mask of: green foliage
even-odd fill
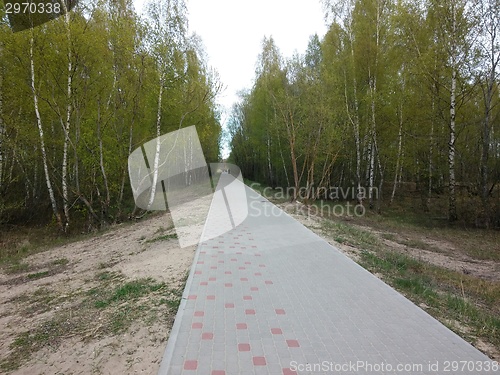
[[[264,39],[258,60],[254,87],[242,95],[240,103],[234,107],[229,124],[229,136],[231,140],[231,161],[239,165],[247,178],[272,186],[303,187],[376,187],[380,190],[375,199],[388,201],[405,198],[401,182],[415,184],[415,195],[421,195],[423,209],[431,213],[433,198],[443,194],[450,194],[451,116],[451,99],[456,98],[456,112],[453,148],[458,214],[467,224],[500,226],[500,190],[496,188],[500,161],[498,124],[500,117],[498,86],[500,60],[500,9],[497,1],[484,0],[474,3],[467,0],[434,1],[324,0],[324,4],[332,23],[323,39],[312,35],[306,53],[285,59],[272,39]],[[317,199],[311,191],[308,200]],[[456,88],[452,87],[454,71]]]
[[[187,35],[187,21],[184,0],[161,0],[151,3],[150,18],[142,18],[135,12],[131,0],[79,4],[71,13],[69,29],[62,17],[29,31],[12,33],[4,23],[0,24],[0,73],[1,77],[0,138],[0,204],[1,224],[17,222],[35,221],[45,224],[51,221],[50,202],[41,159],[40,138],[35,115],[30,73],[30,41],[33,37],[33,61],[40,116],[43,128],[50,180],[53,186],[59,211],[64,205],[62,168],[65,143],[65,125],[69,119],[69,137],[67,158],[69,194],[67,201],[70,211],[66,220],[77,229],[95,227],[127,217],[133,201],[128,182],[127,158],[131,150],[156,136],[157,93],[161,83],[165,94],[160,109],[162,113],[161,132],[166,133],[185,126],[196,125],[207,161],[218,162],[221,128],[215,100],[221,87],[216,74],[208,69],[201,43],[197,38]],[[158,14],[160,9],[169,9],[165,14]],[[69,83],[72,91],[68,94]]]

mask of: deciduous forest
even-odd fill
[[[356,196],[365,206],[379,211],[391,204],[402,201],[403,192],[411,192],[420,209],[453,222],[459,221],[482,227],[500,227],[500,94],[499,89],[500,35],[500,2],[496,0],[324,0],[325,17],[330,26],[325,37],[311,36],[307,52],[284,59],[272,37],[265,37],[256,68],[255,85],[241,95],[241,102],[233,107],[229,127],[232,149],[231,160],[241,167],[245,176],[273,187],[307,188],[306,200],[319,199],[320,188],[337,187],[367,192]]]
[[[138,16],[130,0],[81,1],[71,12],[35,28],[15,33],[10,29],[6,15],[1,13],[0,34],[0,224],[18,224],[22,223],[49,224],[62,230],[98,228],[124,219],[134,211],[134,203],[128,179],[127,158],[132,150],[156,136],[185,126],[196,125],[207,160],[217,161],[219,157],[220,117],[215,98],[222,88],[217,73],[208,66],[199,36],[189,34],[186,6],[182,0],[156,0],[147,4],[147,16]]]

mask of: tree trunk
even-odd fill
[[[38,101],[38,95],[36,91],[35,78],[35,70],[33,49],[34,41],[33,30],[31,30],[30,47],[30,56],[31,84],[31,89],[33,96],[34,107],[39,134],[40,140],[40,148],[42,156],[42,160],[45,176],[46,183],[53,213],[61,230],[64,230],[60,216],[58,210],[53,188],[52,185],[48,168],[48,163],[47,156],[44,139],[44,135],[41,117],[40,115]]]
[[[353,73],[353,84],[354,106],[354,114],[355,115],[351,116],[348,102],[347,87],[347,79],[345,69],[344,71],[345,97],[347,114],[354,128],[355,144],[356,150],[356,170],[357,198],[358,204],[362,204],[363,202],[361,194],[361,144],[360,133],[359,110],[359,104],[357,94],[357,83],[355,71]],[[354,44],[352,33],[350,33],[350,43],[351,59],[351,63],[353,67],[355,66],[354,61],[354,51],[353,42]]]
[[[275,183],[274,175],[273,173],[271,159],[271,143],[269,131],[267,133],[267,164],[268,168],[269,180],[271,187],[274,188],[276,184]]]
[[[62,166],[62,187],[63,201],[64,221],[65,223],[64,228],[66,230],[70,220],[68,186],[68,151],[70,139],[70,121],[72,109],[72,59],[71,42],[70,19],[70,14],[66,9],[65,20],[67,30],[68,48],[67,57],[68,57],[67,97],[66,118],[65,123],[63,128],[64,132],[63,157]]]
[[[101,202],[102,211],[102,215],[105,222],[108,215],[108,210],[110,202],[110,193],[107,176],[104,163],[103,146],[101,126],[100,102],[98,99],[97,118],[97,133],[99,148],[99,163],[104,185],[106,197],[104,201]]]
[[[163,87],[164,79],[163,74],[160,78],[160,84],[158,98],[158,105],[156,127],[156,145],[155,156],[153,166],[153,174],[150,197],[147,208],[150,209],[154,202],[156,191],[156,187],[158,180],[160,151],[161,147],[160,139],[161,131],[161,111],[162,103]]]
[[[455,40],[457,31],[456,8],[454,4],[453,7],[453,25],[452,23],[453,35],[452,68],[452,72],[450,96],[450,116],[449,139],[448,155],[449,173],[449,201],[448,217],[450,222],[457,221],[456,200],[456,195],[455,164],[455,156],[456,148],[455,150],[456,132],[456,88],[457,84],[456,51],[456,40]]]
[[[277,137],[278,142],[278,146],[282,163],[285,177],[287,185],[286,187],[290,187],[290,183],[286,165],[282,149],[281,144],[279,133]]]
[[[403,118],[403,105],[401,104],[400,103],[399,120],[398,144],[397,159],[394,179],[392,192],[390,202],[391,205],[393,203],[396,191],[398,180],[398,176],[400,168],[402,152],[402,140]]]

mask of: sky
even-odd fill
[[[217,71],[225,88],[224,92],[219,96],[218,102],[223,108],[222,121],[224,125],[233,103],[238,101],[238,92],[244,89],[251,89],[255,76],[255,69],[258,57],[261,51],[263,38],[272,36],[284,57],[291,57],[295,51],[305,53],[310,36],[317,33],[321,39],[326,32],[323,12],[320,0],[186,0],[188,8],[189,31],[201,37],[208,59],[208,65]],[[135,0],[136,6],[140,10],[142,0]]]
[[[286,57],[291,57],[295,51],[305,53],[310,35],[317,33],[321,38],[326,31],[322,8],[319,0],[254,0],[250,1],[238,0],[187,0],[190,31],[199,35],[204,43],[209,60],[209,64],[217,70],[220,75],[222,81],[227,88],[220,98],[219,103],[229,109],[237,99],[237,91],[246,88],[251,88],[255,74],[255,66],[261,49],[264,36],[273,37],[282,54]]]

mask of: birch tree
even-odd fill
[[[31,32],[29,48],[30,78],[30,84],[33,97],[33,102],[40,143],[40,149],[45,177],[45,180],[53,213],[60,228],[63,229],[63,224],[58,209],[53,187],[50,176],[49,170],[47,153],[45,145],[44,133],[42,121],[39,108],[39,100],[36,87],[35,64],[35,60],[33,48],[35,43],[34,33],[35,33],[32,28],[30,32]]]

